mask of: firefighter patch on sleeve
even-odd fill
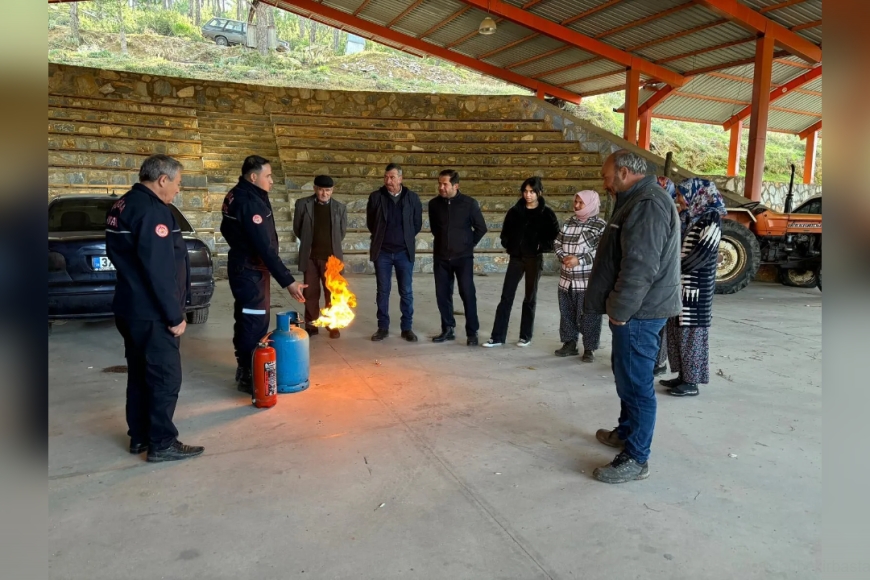
[[[163,224],[158,224],[155,229],[155,232],[159,237],[164,238],[168,236],[169,232],[169,230],[167,226]]]
[[[263,219],[259,214],[255,214],[252,218],[252,220],[254,223],[259,225],[260,224],[263,222]]]

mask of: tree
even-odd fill
[[[340,50],[340,30],[337,28],[333,28],[333,50],[334,54],[338,55]]]
[[[76,46],[81,45],[80,26],[78,12],[78,3],[73,1],[70,5],[70,24],[72,39]]]
[[[316,39],[317,23],[313,21],[309,21],[309,45],[313,48],[316,43]]]
[[[128,51],[124,18],[127,5],[127,0],[117,0],[118,6],[118,13],[120,37],[121,51],[123,55],[128,55]]]
[[[299,15],[297,15],[298,23],[299,36],[300,40],[305,38],[306,31],[305,29],[306,19]]]
[[[268,15],[268,6],[260,2],[256,2],[255,7],[257,31],[257,44],[258,52],[263,56],[267,56],[269,52],[268,27],[269,18]]]

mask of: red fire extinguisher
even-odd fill
[[[266,408],[273,407],[277,402],[277,383],[276,350],[269,345],[269,335],[265,335],[258,344],[253,354],[253,362],[252,367],[253,381],[252,404],[258,408]]]

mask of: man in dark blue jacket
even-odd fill
[[[155,155],[145,160],[140,169],[138,183],[115,203],[107,214],[106,251],[118,274],[113,304],[116,325],[124,340],[128,371],[126,412],[131,454],[146,452],[148,462],[180,460],[200,455],[204,447],[184,445],[177,440],[178,432],[172,421],[182,380],[180,338],[186,327],[184,308],[189,291],[189,257],[181,231],[168,205],[180,190],[182,164],[167,155]]]
[[[228,275],[230,287],[234,297],[234,331],[233,342],[238,366],[236,376],[239,391],[252,393],[251,365],[253,352],[258,342],[268,331],[270,320],[270,281],[273,276],[282,288],[287,288],[291,296],[299,302],[305,302],[302,290],[308,286],[296,281],[280,257],[274,218],[268,194],[273,184],[270,162],[263,157],[252,155],[244,160],[238,184],[227,193],[222,208],[221,233],[230,247],[228,254]]]
[[[380,341],[388,336],[390,323],[389,306],[392,270],[395,268],[400,299],[401,321],[401,337],[410,342],[419,340],[412,329],[413,308],[412,276],[415,257],[415,239],[422,227],[422,205],[417,194],[402,185],[402,169],[399,165],[390,163],[385,169],[384,186],[370,194],[366,209],[367,227],[371,234],[370,257],[374,264],[376,276],[376,296],[378,328],[370,340]]]
[[[478,202],[473,198],[461,193],[459,189],[459,175],[455,170],[447,169],[440,172],[438,180],[439,195],[431,200],[428,205],[430,225],[433,236],[433,269],[437,302],[441,317],[441,334],[432,338],[433,342],[439,343],[455,339],[455,320],[453,312],[453,298],[454,278],[456,279],[465,314],[467,346],[477,346],[479,325],[477,313],[476,294],[473,277],[474,262],[473,249],[488,231]]]
[[[617,427],[613,430],[599,429],[595,436],[602,444],[623,449],[610,464],[596,469],[593,474],[600,482],[619,483],[647,478],[649,474],[648,460],[656,418],[656,401],[653,374],[661,339],[659,334],[667,319],[679,313],[682,307],[680,296],[680,226],[676,207],[671,198],[658,184],[655,175],[646,175],[647,163],[639,154],[620,149],[608,158],[602,169],[605,189],[617,198],[615,209],[602,234],[588,282],[584,305],[590,313],[608,314],[612,336],[612,366],[621,409]]]

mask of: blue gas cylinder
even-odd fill
[[[276,353],[277,387],[278,393],[292,393],[304,390],[309,387],[309,372],[310,366],[309,337],[307,333],[302,327],[303,323],[296,311],[277,312],[277,328],[271,334],[270,339]]]

